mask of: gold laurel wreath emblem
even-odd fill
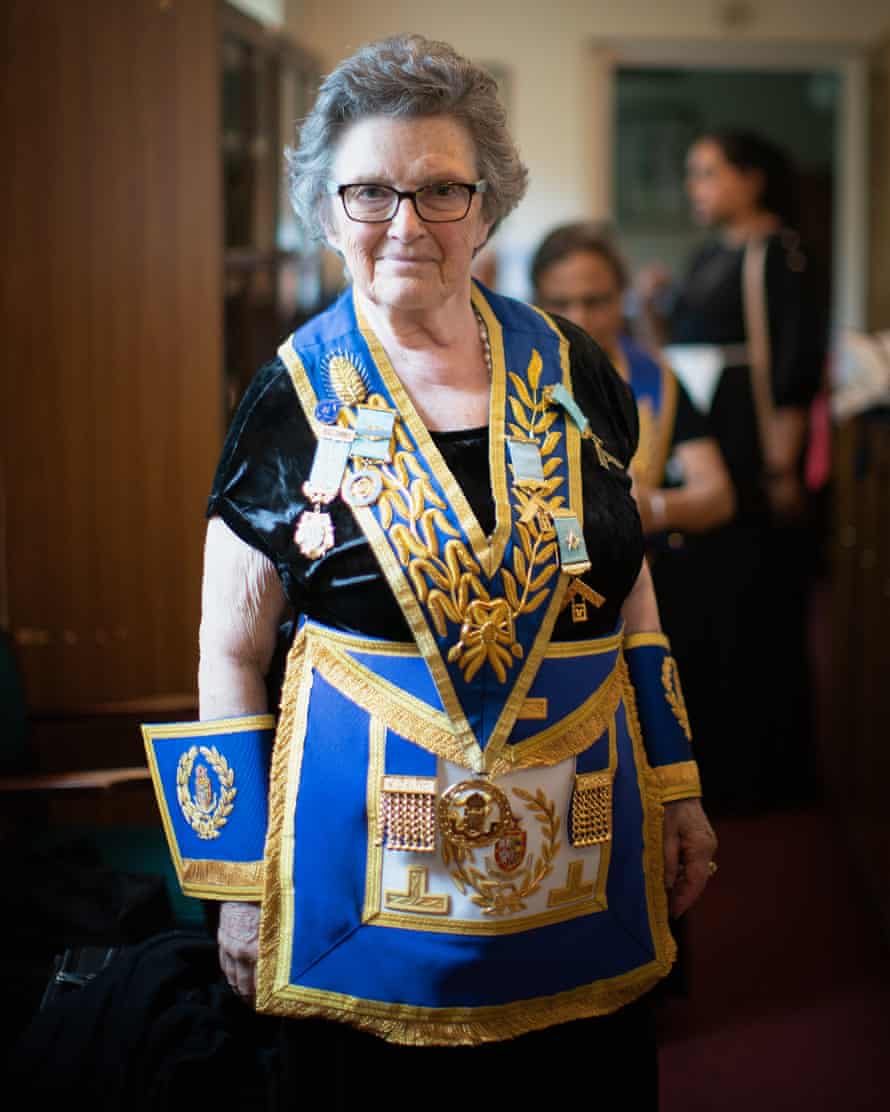
[[[691,743],[692,735],[689,718],[681,686],[676,662],[672,656],[666,656],[663,661],[662,668],[662,680],[666,699],[687,738]]]
[[[400,422],[395,422],[396,450],[392,464],[379,468],[384,485],[377,502],[380,525],[385,530],[421,604],[425,606],[438,637],[447,637],[449,624],[459,626],[458,640],[449,647],[447,661],[457,663],[468,683],[487,662],[500,683],[506,683],[509,670],[525,653],[516,636],[515,623],[519,617],[537,610],[550,597],[550,582],[560,568],[554,527],[544,513],[529,514],[526,521],[516,520],[517,543],[513,545],[512,569],[500,569],[504,595],[494,598],[481,581],[481,568],[457,530],[446,517],[446,504],[435,490]],[[560,464],[559,456],[551,458],[563,434],[551,428],[558,416],[539,387],[542,364],[540,353],[533,351],[524,379],[511,372],[509,376],[517,395],[508,397],[515,423],[510,424],[511,433],[539,441],[545,481],[534,494],[514,487],[517,518],[528,510],[549,511],[563,507],[566,498],[556,493],[564,478],[553,474]]]
[[[520,874],[505,874],[490,857],[484,857],[485,873],[476,866],[475,850],[460,847],[442,838],[442,858],[446,866],[455,865],[450,877],[463,896],[472,889],[471,902],[480,908],[484,915],[493,917],[513,914],[527,909],[526,899],[535,893],[553,869],[555,857],[561,847],[559,836],[561,820],[556,813],[555,802],[548,800],[541,788],[534,794],[519,788],[514,788],[513,793],[526,804],[543,828],[544,840],[539,856],[529,854]]]
[[[234,806],[234,800],[237,790],[234,786],[234,771],[215,747],[193,746],[181,755],[177,769],[177,798],[184,816],[199,838],[207,840],[219,837],[221,827],[225,825]],[[216,805],[211,812],[204,811],[196,805],[191,796],[189,784],[193,767],[199,751],[219,778],[220,792]]]

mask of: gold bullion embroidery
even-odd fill
[[[392,463],[380,467],[384,487],[378,499],[380,525],[387,533],[420,603],[425,606],[437,635],[447,637],[449,623],[459,627],[459,637],[447,654],[449,663],[457,662],[468,683],[487,662],[500,683],[504,683],[515,661],[524,658],[524,649],[516,639],[515,622],[520,616],[537,610],[549,597],[548,583],[559,570],[554,528],[546,512],[561,508],[566,498],[557,492],[565,479],[552,473],[561,465],[559,457],[551,457],[562,437],[562,432],[551,428],[559,412],[547,412],[539,386],[542,362],[539,352],[533,351],[525,382],[518,374],[509,374],[518,395],[509,399],[516,422],[509,427],[514,435],[539,441],[544,481],[534,493],[514,487],[517,543],[513,546],[512,568],[501,567],[504,596],[493,598],[481,581],[479,563],[443,511],[448,508],[434,488],[400,422],[396,424],[396,448]],[[525,522],[521,518],[532,496],[541,510]],[[436,530],[448,538],[442,546]]]
[[[662,802],[701,796],[702,791],[697,763],[693,760],[654,767],[652,770],[660,790],[660,797]]]
[[[571,839],[572,845],[580,847],[599,844],[610,840],[612,827],[612,773],[609,770],[576,775],[572,804]]]
[[[526,854],[526,837],[519,820],[514,818],[512,826],[500,831],[495,843],[494,857],[484,857],[484,871],[477,865],[476,854],[479,843],[459,842],[450,839],[440,821],[442,836],[442,859],[447,868],[452,866],[451,878],[462,895],[473,892],[469,899],[487,916],[496,917],[514,914],[527,909],[526,899],[537,891],[547,876],[552,872],[554,859],[560,848],[559,834],[561,823],[554,804],[540,788],[534,795],[520,788],[514,788],[512,793],[524,802],[542,828],[543,838],[540,855]]]
[[[199,898],[250,899],[261,899],[263,889],[264,861],[240,862],[186,859],[181,862],[179,878],[185,895]]]
[[[517,716],[517,720],[538,720],[543,721],[547,719],[548,715],[548,701],[547,697],[529,697],[524,700]]]
[[[385,775],[382,779],[382,804],[376,845],[386,844],[386,848],[393,851],[434,852],[436,841],[436,825],[435,818],[437,783],[435,778]]]
[[[191,746],[180,758],[177,769],[177,798],[185,819],[201,839],[209,840],[220,837],[220,828],[228,821],[227,817],[233,809],[237,790],[234,786],[234,771],[215,747]],[[218,796],[214,791],[206,765],[199,763],[195,769],[195,785],[193,793],[190,787],[192,772],[199,754],[204,758],[217,777],[219,789]]]
[[[673,713],[680,724],[687,739],[691,742],[692,736],[689,718],[680,682],[678,669],[674,658],[669,655],[663,659],[662,670],[662,680],[666,699]]]
[[[548,894],[548,907],[555,907],[582,899],[586,899],[592,896],[595,886],[593,882],[583,882],[583,876],[584,864],[583,860],[577,860],[568,863],[566,883],[564,887],[551,889]]]
[[[428,868],[422,866],[408,866],[408,888],[404,891],[386,889],[384,896],[384,905],[388,910],[405,911],[414,911],[434,915],[448,915],[450,910],[450,896],[446,894],[436,894],[428,892],[429,876]]]

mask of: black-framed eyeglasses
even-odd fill
[[[474,195],[487,191],[488,183],[484,179],[471,183],[449,181],[432,184],[413,191],[401,191],[388,186],[375,183],[329,184],[326,190],[332,195],[339,195],[347,216],[353,221],[365,223],[385,223],[394,218],[402,201],[410,198],[421,221],[433,223],[456,222],[465,218],[469,212]]]

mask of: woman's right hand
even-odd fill
[[[252,1003],[256,990],[255,974],[258,955],[260,908],[259,903],[237,902],[222,902],[217,937],[221,969],[232,989],[244,1000]]]

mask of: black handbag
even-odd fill
[[[52,973],[41,1000],[39,1010],[43,1011],[61,998],[81,988],[108,966],[121,949],[121,946],[71,946],[62,953],[55,956]]]

